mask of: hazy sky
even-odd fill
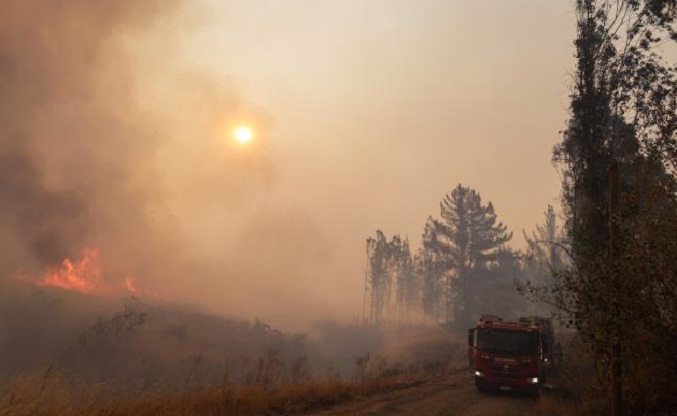
[[[280,176],[274,197],[287,199],[292,206],[309,210],[321,228],[340,234],[344,250],[379,227],[386,232],[408,235],[416,243],[427,215],[436,213],[442,196],[460,182],[480,191],[484,199],[493,201],[500,216],[514,231],[532,227],[548,204],[556,201],[558,178],[550,163],[550,152],[566,119],[568,85],[573,64],[574,18],[570,1],[465,1],[439,0],[257,1],[213,1],[214,18],[183,46],[185,55],[218,76],[230,78],[247,100],[264,108],[271,121],[266,136]]]
[[[540,222],[548,203],[557,203],[559,180],[550,162],[552,148],[566,119],[575,27],[572,2],[535,0],[487,1],[447,0],[351,0],[341,1],[277,0],[209,1],[214,14],[182,47],[182,53],[194,64],[232,82],[247,100],[263,108],[270,120],[265,139],[278,177],[272,189],[257,204],[307,214],[333,253],[323,280],[336,289],[338,303],[358,290],[365,262],[364,239],[378,228],[389,234],[407,235],[417,246],[426,216],[438,213],[440,199],[460,182],[479,191],[485,201],[492,201],[501,220],[515,231],[514,245],[522,246],[521,230]]]
[[[105,276],[133,275],[149,291],[223,312],[262,317],[276,324],[301,316],[353,318],[361,314],[366,238],[377,230],[409,237],[416,248],[427,216],[438,214],[440,200],[459,183],[479,191],[485,202],[492,201],[500,220],[515,232],[514,247],[522,246],[521,230],[539,224],[548,204],[558,203],[559,179],[549,160],[567,115],[575,26],[572,0],[204,0],[200,3],[177,0],[127,0],[108,3],[74,0],[62,9],[49,0],[9,0],[0,5],[0,126],[3,202],[2,273],[39,268],[65,255],[75,256],[83,245],[100,247]],[[250,146],[236,146],[229,135],[236,123],[250,123],[256,138]]]

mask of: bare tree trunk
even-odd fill
[[[622,416],[622,350],[620,329],[618,324],[613,324],[612,332],[611,361],[611,416]],[[617,264],[618,254],[617,241],[619,232],[618,227],[619,218],[618,199],[618,187],[619,175],[617,163],[613,162],[610,167],[609,174],[610,216],[609,238],[610,258],[613,265]],[[611,312],[610,317],[613,321],[619,312],[619,301],[618,280],[619,278],[616,266],[614,269],[615,273],[610,277],[611,295]]]

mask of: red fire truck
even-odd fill
[[[546,369],[552,362],[551,346],[553,341],[552,321],[548,318],[536,317],[521,318],[515,321],[508,321],[494,315],[482,315],[474,328],[468,331],[468,356],[471,370],[474,376],[475,384],[480,391],[493,390],[528,392],[537,398],[546,375]]]

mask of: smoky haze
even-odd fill
[[[439,214],[439,202],[458,182],[478,190],[516,237],[533,226],[557,194],[558,179],[550,164],[550,152],[566,117],[566,68],[572,64],[570,47],[574,34],[570,4],[547,2],[474,2],[435,0],[308,2],[140,0],[109,3],[74,0],[62,6],[46,0],[7,0],[0,5],[0,273],[7,279],[19,272],[34,276],[67,257],[77,259],[84,247],[99,248],[103,279],[115,283],[130,275],[153,297],[195,304],[218,313],[263,319],[275,327],[322,318],[352,319],[361,315],[366,260],[365,238],[381,228],[387,235],[407,236],[416,250],[427,216]],[[256,138],[249,146],[237,146],[229,135],[238,123],[251,124]]]
[[[252,106],[240,97],[233,83],[183,68],[172,55],[173,45],[204,16],[187,2],[158,0],[99,2],[84,0],[68,2],[9,0],[0,5],[0,225],[1,272],[5,279],[19,272],[37,274],[67,257],[77,258],[83,246],[100,248],[103,278],[111,281],[134,275],[141,287],[158,297],[199,304],[217,312],[247,316],[301,312],[299,290],[318,274],[322,263],[332,252],[310,219],[299,211],[255,203],[276,187],[276,169],[271,157],[262,149],[270,119],[263,109]],[[228,142],[228,130],[239,120],[257,120],[258,151],[246,153]],[[308,298],[302,308],[306,312],[313,302]]]

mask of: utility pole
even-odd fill
[[[619,200],[619,193],[618,189],[619,177],[618,165],[616,161],[612,161],[609,171],[609,243],[611,272],[609,284],[611,298],[610,301],[610,317],[612,325],[611,350],[611,416],[622,416],[622,350],[620,329],[621,325],[618,323],[617,318],[620,311],[619,304],[619,270],[618,265],[619,253],[618,245],[620,213],[618,208]]]

